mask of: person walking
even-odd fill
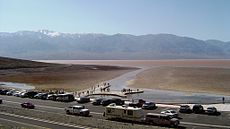
[[[223,104],[225,104],[225,97],[223,97],[222,100]]]

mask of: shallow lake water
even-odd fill
[[[230,102],[230,96],[226,96],[214,94],[204,93],[192,93],[176,91],[161,90],[155,89],[141,89],[144,90],[144,93],[128,95],[128,99],[142,99],[159,103],[203,103],[221,103],[222,101],[222,97],[225,97],[225,102]],[[116,91],[120,90],[124,88],[128,88],[133,89],[133,88],[128,87],[128,82],[136,77],[137,74],[147,69],[148,68],[143,68],[138,70],[124,74],[114,79],[108,81],[112,86],[111,85],[111,90],[116,90]]]
[[[6,82],[0,82],[0,86],[5,87],[13,88],[17,89],[28,90],[36,88],[33,86],[27,85],[29,84],[20,83]]]

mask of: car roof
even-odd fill
[[[74,105],[69,107],[75,107],[79,108],[80,107],[85,107],[82,105]]]
[[[179,105],[182,107],[191,107],[188,105]]]
[[[170,116],[166,114],[153,113],[148,113],[145,115],[149,115],[160,116]]]

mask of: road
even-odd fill
[[[15,124],[24,125],[36,128],[43,129],[51,128],[52,129],[74,129],[72,128],[77,129],[87,129],[87,127],[80,126],[67,124],[63,123],[56,122],[50,121],[45,120],[41,119],[34,118],[21,116],[12,114],[4,113],[1,112],[0,115],[0,121],[11,122],[9,123]],[[89,127],[88,129],[90,129]]]
[[[217,116],[213,116],[205,114],[179,114],[181,123],[181,125],[185,127],[186,128],[230,128],[230,122],[229,124],[230,118],[230,112],[221,112],[221,115]],[[20,104],[23,102],[28,101],[34,103],[36,106],[35,111],[49,112],[50,113],[62,115],[66,115],[64,109],[65,107],[76,104],[81,105],[76,102],[65,103],[52,101],[46,100],[40,100],[34,99],[22,98],[11,96],[3,96],[1,95],[0,97],[3,98],[3,102],[2,106],[7,106],[11,107],[20,108]],[[104,107],[102,106],[94,106],[90,103],[88,103],[83,105],[87,106],[85,107],[90,109],[92,117],[100,119],[104,119],[102,115],[104,111]],[[35,125],[41,125],[48,128],[55,128],[51,126],[59,126],[57,125],[52,125],[52,123],[46,123],[42,122],[44,123],[34,124]],[[158,113],[166,108],[158,107],[160,108],[158,108],[154,110],[145,110],[145,112],[151,112]],[[14,116],[9,117],[8,115],[7,118],[14,121],[18,121],[18,119],[10,119]],[[20,121],[21,123],[25,122],[26,123],[28,121]],[[69,126],[65,128],[74,128]],[[4,121],[1,118],[0,121]],[[26,124],[30,124],[32,123],[28,123]]]

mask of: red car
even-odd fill
[[[35,105],[29,102],[25,102],[21,104],[21,107],[24,108],[34,109],[35,107]]]

